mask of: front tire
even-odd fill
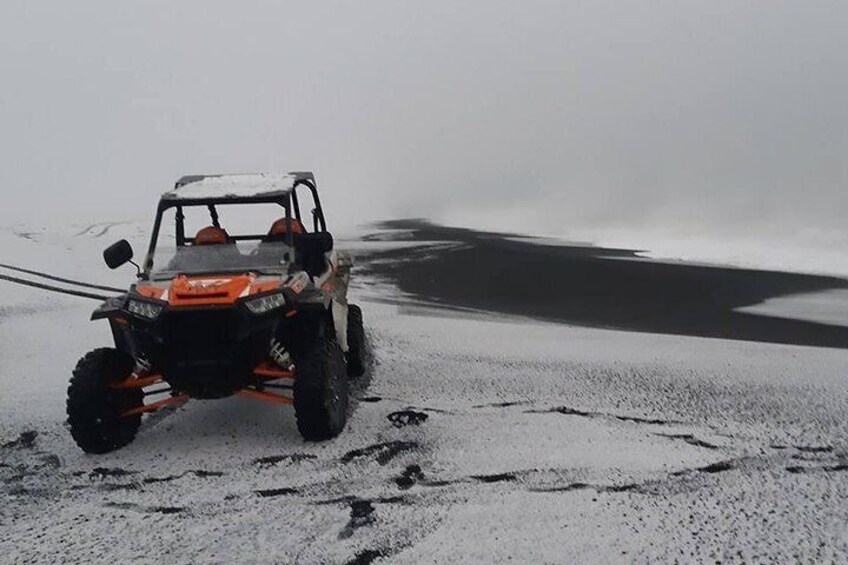
[[[295,372],[293,401],[298,430],[306,441],[320,441],[330,439],[338,435],[346,425],[348,404],[348,384],[344,356],[342,351],[335,338],[328,335],[321,335],[296,350],[294,354]]]
[[[102,348],[91,351],[80,360],[75,368],[68,388],[67,413],[70,432],[77,445],[87,453],[101,454],[116,450],[130,443],[136,436],[141,420],[141,414],[124,417],[123,413],[144,403],[142,389],[112,389],[109,385],[123,380],[131,375],[134,365],[134,359],[127,354],[112,348]]]

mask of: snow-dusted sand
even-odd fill
[[[148,417],[135,443],[109,456],[86,456],[77,449],[64,427],[64,393],[71,368],[87,349],[110,344],[107,325],[86,321],[96,302],[0,283],[0,561],[126,562],[415,563],[749,562],[840,561],[848,560],[848,394],[848,349],[731,339],[600,329],[483,312],[475,305],[440,297],[444,307],[434,309],[419,291],[411,295],[389,284],[375,264],[363,261],[351,293],[363,307],[375,360],[344,433],[334,441],[310,445],[299,439],[290,410],[242,399],[191,403],[172,412]],[[99,249],[126,234],[140,250],[142,227],[121,223],[98,238],[99,228],[24,237],[0,231],[3,262],[123,287],[133,276],[129,268],[113,274],[100,266]],[[401,244],[371,240],[357,248],[396,250]]]

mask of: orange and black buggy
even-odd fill
[[[86,354],[76,366],[68,388],[67,411],[71,434],[80,448],[89,453],[106,453],[133,441],[144,413],[191,399],[214,399],[237,395],[280,404],[293,404],[299,431],[306,440],[326,440],[340,433],[347,420],[348,379],[364,373],[366,351],[361,309],[346,302],[351,260],[336,248],[328,230],[312,173],[190,176],[184,177],[160,199],[147,255],[137,268],[139,281],[124,295],[106,300],[91,317],[109,320],[116,347],[97,349]],[[104,261],[113,269],[132,261],[134,251],[125,239],[104,250]],[[173,225],[172,234],[163,226]]]

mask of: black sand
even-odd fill
[[[401,290],[437,305],[465,307],[587,326],[646,332],[840,348],[848,348],[848,327],[739,313],[732,310],[780,296],[848,287],[846,278],[659,262],[636,258],[634,250],[571,246],[548,246],[510,236],[435,225],[422,220],[401,220],[381,223],[379,228],[411,230],[411,240],[461,243],[445,249],[426,247],[375,252],[358,258],[366,271],[396,284]]]

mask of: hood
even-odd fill
[[[234,275],[230,274],[220,275],[209,274],[188,276],[182,275],[176,277],[169,281],[145,283],[139,283],[135,290],[139,295],[164,301],[173,306],[224,305],[232,304],[238,299],[254,294],[271,290],[280,286],[283,281],[278,277],[259,277],[252,273]]]

